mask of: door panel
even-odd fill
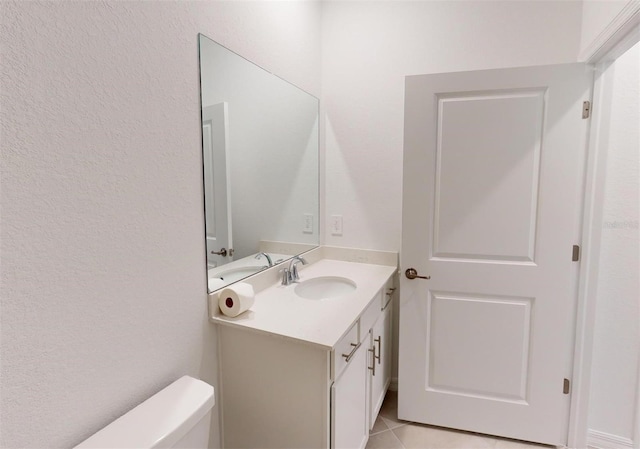
[[[471,94],[439,95],[437,99],[439,129],[436,153],[434,233],[433,255],[437,257],[463,259],[533,261],[538,189],[538,175],[544,111],[544,89],[533,91],[508,91],[475,92]]]
[[[428,334],[429,348],[426,390],[435,391],[472,397],[480,397],[526,404],[527,398],[528,366],[530,339],[531,299],[473,296],[431,291],[428,304],[430,320]],[[492,326],[497,320],[502,326]]]
[[[403,271],[410,267],[431,279],[401,279],[399,346],[399,418],[407,420],[544,443],[561,445],[566,443],[569,396],[563,394],[563,379],[570,378],[577,264],[571,261],[572,245],[579,243],[580,208],[588,121],[582,119],[582,102],[590,99],[591,70],[581,63],[565,65],[413,76],[406,78],[402,264]]]

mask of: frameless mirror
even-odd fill
[[[319,244],[318,153],[318,99],[200,34],[199,41],[206,239],[209,292],[218,289],[315,247]]]

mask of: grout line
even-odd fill
[[[390,430],[392,434],[398,442],[400,444],[401,448],[402,449],[406,449],[403,443],[400,439],[395,433],[392,428]]]
[[[382,415],[381,417],[383,421],[387,426],[390,429],[398,428],[406,425],[410,423],[408,422],[398,422],[391,419],[386,418]]]
[[[378,432],[375,434],[370,435],[370,437],[374,435],[378,436],[383,434],[386,432],[390,432],[390,433],[400,446],[400,449],[407,449],[399,438],[393,431],[392,429],[386,429],[386,430],[379,432]]]
[[[390,428],[388,428],[374,432],[370,432],[369,436],[372,436],[377,435],[384,432],[391,430]]]

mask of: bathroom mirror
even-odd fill
[[[200,34],[199,41],[202,123],[202,138],[208,283],[209,291],[216,290],[317,246],[319,242],[318,151],[318,99]]]

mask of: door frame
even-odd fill
[[[581,248],[581,263],[579,269],[578,298],[576,311],[575,344],[573,358],[572,392],[567,439],[569,448],[587,448],[588,419],[594,330],[601,235],[601,224],[603,217],[604,193],[607,156],[607,149],[604,143],[608,137],[609,125],[608,121],[612,88],[611,77],[605,72],[611,63],[640,40],[640,2],[630,1],[612,23],[603,31],[580,59],[594,66],[593,106],[588,142],[583,205]],[[636,405],[636,415],[640,414],[640,375],[638,381]],[[640,444],[640,423],[635,425],[634,444]]]

